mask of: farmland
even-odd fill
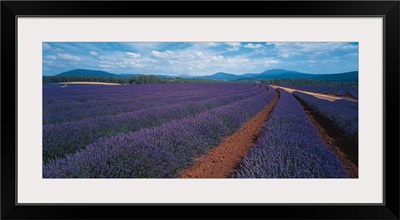
[[[111,86],[91,84],[86,85],[70,84],[66,87],[59,84],[43,84],[43,178],[50,178],[242,178],[357,178],[358,138],[358,91],[354,89],[341,90],[337,88],[308,88],[291,85],[286,86],[295,89],[339,97],[349,97],[354,100],[343,99],[330,101],[299,91],[291,92],[265,84],[251,83],[204,83],[144,84]],[[332,143],[327,138],[341,141]],[[321,120],[311,120],[314,116]]]

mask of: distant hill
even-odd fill
[[[247,78],[254,78],[271,77],[283,75],[288,75],[286,76],[298,74],[304,74],[296,71],[295,71],[280,69],[269,69],[271,70],[267,70],[261,73],[249,73],[241,75]]]
[[[110,73],[108,72],[96,70],[82,69],[74,69],[76,70],[72,70],[61,73],[56,75],[57,76],[93,76],[110,77],[120,77],[116,74]]]
[[[141,74],[114,74],[118,76],[117,77],[129,78],[135,75],[135,76],[139,76]]]
[[[220,72],[211,75],[199,76],[192,76],[184,74],[177,76],[159,75],[155,75],[161,78],[172,78],[179,77],[189,79],[203,79],[223,81],[246,81],[263,80],[286,79],[312,79],[328,81],[351,82],[358,82],[358,71],[346,72],[347,73],[324,74],[311,74],[294,71],[290,70],[280,69],[271,69],[260,73],[247,73],[240,75],[230,73]],[[116,74],[103,71],[96,70],[82,69],[76,69],[70,71],[64,72],[55,76],[95,76],[117,78],[129,78],[133,76],[139,76],[142,74]]]
[[[251,80],[284,79],[314,79],[332,81],[358,82],[358,71],[348,72],[344,73],[330,74],[311,74],[294,71],[281,69],[270,69],[272,70],[267,70],[261,73],[248,73],[240,75],[236,75],[227,73],[218,73],[208,76],[204,76],[204,78],[217,80],[234,81],[247,81]]]
[[[247,78],[266,79],[270,79],[289,78],[307,78],[312,76],[312,74],[308,74],[295,71],[280,69],[270,69],[272,70],[267,70],[261,73],[255,74],[246,74],[242,75],[245,76]]]
[[[239,75],[230,74],[230,73],[219,72],[211,75],[198,77],[208,79],[217,80],[232,81],[237,80],[243,78],[243,76]]]
[[[198,76],[194,76],[186,74],[181,74],[176,77],[185,78],[189,78],[187,79],[194,78],[198,78]]]

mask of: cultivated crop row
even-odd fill
[[[214,108],[256,96],[252,93],[247,94],[229,95],[223,97],[207,99],[199,102],[184,102],[179,104],[162,106],[160,103],[157,107],[146,109],[115,115],[94,117],[76,121],[47,125],[43,126],[43,157],[44,161],[57,157],[61,157],[68,153],[72,153],[101,137],[106,137],[113,136],[119,133],[125,133],[133,131],[137,131],[141,129],[155,127],[172,120],[179,119],[205,111]]]
[[[262,136],[258,139],[255,146],[251,147],[249,154],[245,157],[233,176],[236,178],[334,178],[345,177],[345,170],[336,156],[318,137],[316,130],[308,119],[303,109],[296,99],[286,91],[279,89],[280,94],[280,98],[275,106],[273,111],[262,132]]]
[[[297,91],[292,94],[302,101],[314,111],[318,112],[319,114],[328,119],[342,131],[344,135],[356,141],[358,140],[358,103],[356,108],[355,104],[348,103],[344,102],[333,102],[317,98],[316,97],[299,92]]]
[[[269,104],[276,95],[275,90],[271,89],[266,93],[257,95],[199,113],[176,120],[171,120],[159,126],[134,132],[98,139],[93,143],[73,154],[68,154],[63,158],[55,159],[44,165],[43,174],[45,178],[118,178],[145,178],[176,177],[180,171],[194,163],[195,159],[220,143],[222,139],[241,127],[245,122],[254,116]]]
[[[349,95],[354,98],[357,99],[358,99],[358,90],[354,88],[333,87],[323,86],[317,86],[297,85],[289,85],[285,84],[281,86],[295,89],[312,92],[326,94],[338,96],[345,96]]]
[[[220,97],[216,94],[212,94],[216,98],[211,98],[201,101],[193,102],[189,101],[171,105],[166,105],[161,102],[154,101],[154,105],[159,107],[150,108],[121,114],[106,116],[100,116],[88,118],[82,120],[48,125],[43,125],[43,159],[46,163],[50,159],[61,157],[68,153],[72,153],[79,149],[83,148],[97,139],[101,137],[107,137],[116,135],[119,133],[125,133],[147,128],[155,127],[172,120],[179,119],[218,107],[256,96],[253,89],[253,91],[240,94],[231,94]]]
[[[354,101],[351,101],[343,99],[338,99],[340,100],[335,100],[334,103],[344,106],[355,109],[356,110],[358,110],[358,102]]]
[[[180,87],[181,85],[177,86],[169,92],[171,86],[150,85],[141,91],[136,90],[138,86],[117,86],[121,89],[109,88],[110,92],[96,86],[83,86],[85,88],[77,87],[83,94],[76,94],[75,88],[63,88],[48,86],[44,87],[43,124],[58,123],[83,119],[89,117],[122,113],[164,105],[176,104],[189,101],[200,101],[206,99],[215,97],[219,94],[220,96],[250,92],[259,93],[263,92],[247,85],[219,84],[219,86],[213,85],[205,85],[206,88],[196,87],[200,85],[193,85],[197,89],[187,88],[185,83],[179,91],[176,87]],[[152,89],[150,94],[149,88]],[[97,87],[99,91],[94,89]]]

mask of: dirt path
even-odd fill
[[[250,148],[255,142],[262,130],[264,123],[268,118],[279,98],[279,93],[269,105],[253,118],[242,126],[238,131],[228,137],[218,146],[209,151],[206,155],[199,159],[195,165],[181,172],[180,178],[229,178],[238,164],[241,162],[242,158],[248,154]]]
[[[342,132],[333,126],[331,122],[324,118],[316,112],[314,112],[303,102],[297,99],[304,109],[309,119],[316,128],[319,136],[338,157],[342,163],[346,170],[348,177],[353,178],[358,178],[358,143],[349,139],[342,135]]]
[[[323,94],[319,93],[310,92],[302,90],[295,89],[279,86],[274,85],[270,85],[271,87],[275,89],[277,88],[281,88],[285,90],[290,93],[292,93],[295,91],[297,91],[314,96],[318,98],[323,99],[330,101],[334,101],[342,99],[344,99],[352,101],[359,102],[357,101],[359,100],[348,97],[340,97],[332,95]]]

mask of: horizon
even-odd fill
[[[127,73],[115,73],[101,70],[91,69],[74,69],[63,72],[59,73],[59,74],[71,71],[80,70],[98,71],[102,71],[107,73],[119,75],[127,75]],[[253,74],[261,74],[261,73],[273,70],[282,70],[292,72],[297,72],[305,74],[316,75],[320,75],[322,74],[317,74],[300,72],[295,70],[277,69],[269,69],[259,73],[250,73]],[[226,74],[230,74],[238,76],[241,76],[249,73],[236,74],[223,72],[218,72],[208,75],[195,75],[200,77],[207,76],[208,76],[220,73]],[[354,70],[352,71],[337,73],[327,73],[321,75],[337,74],[341,74],[353,72],[358,72],[358,70]],[[164,75],[166,76],[177,77],[185,75],[188,75],[186,74],[181,74],[179,75]],[[156,74],[138,74],[139,75],[158,75]],[[53,76],[58,75],[56,74],[54,75],[42,75],[45,76]],[[136,74],[132,74],[132,75],[136,75]],[[129,76],[129,73],[128,74]]]
[[[204,76],[222,72],[237,75],[242,75],[248,73],[261,73],[267,70],[276,69],[281,69],[311,74],[331,74],[358,71],[358,42],[289,42],[285,43],[279,42],[193,42],[132,43],[112,42],[93,42],[89,43],[79,42],[42,42],[43,51],[42,76],[51,76],[77,69],[86,69],[107,72],[117,74],[133,74],[177,76],[181,75],[198,76]]]

